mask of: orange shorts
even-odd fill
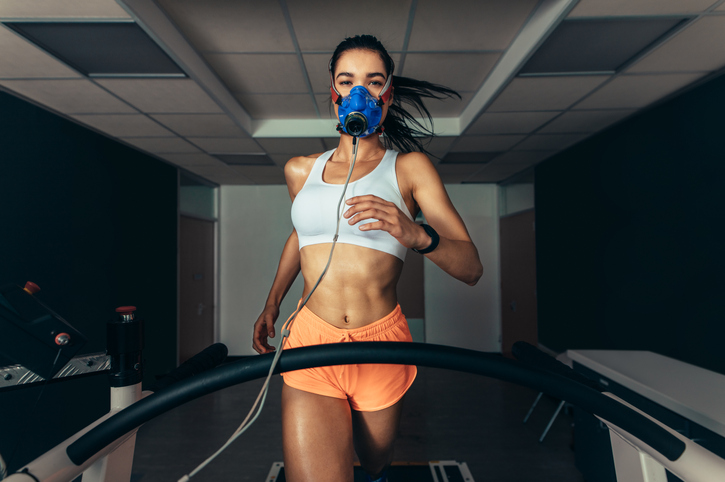
[[[413,382],[417,373],[417,367],[409,365],[374,364],[362,364],[319,367],[288,372],[282,374],[284,381],[288,386],[301,390],[325,396],[348,400],[352,409],[359,411],[376,411],[392,406],[401,399]],[[355,329],[340,329],[328,323],[304,306],[290,328],[290,335],[285,345],[285,349],[322,344],[361,341],[413,341],[405,318],[398,304],[393,312],[381,319],[363,327]]]

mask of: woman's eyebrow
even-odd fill
[[[384,74],[380,72],[371,72],[373,73],[369,73],[365,76],[368,78],[381,77],[384,79],[386,78],[385,74]],[[341,72],[336,75],[336,78],[343,77],[354,77],[353,73],[347,72]]]

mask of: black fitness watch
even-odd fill
[[[418,249],[412,248],[413,251],[420,254],[426,254],[431,252],[436,249],[439,243],[440,238],[437,232],[430,226],[426,224],[421,224],[421,226],[425,231],[431,238],[431,242],[429,246],[423,249]]]

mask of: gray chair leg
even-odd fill
[[[525,417],[522,423],[526,423],[531,415],[535,407],[539,401],[543,394],[543,392],[540,392],[535,400],[532,405],[530,409]]]
[[[551,418],[547,426],[539,440],[539,442],[542,442],[553,424],[554,421],[563,407],[566,401],[562,400],[558,406],[557,409]]]

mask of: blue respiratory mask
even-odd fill
[[[382,107],[378,100],[371,95],[365,87],[361,86],[355,86],[351,90],[349,95],[342,98],[338,111],[339,122],[343,131],[352,136],[357,137],[365,137],[375,132],[379,126],[382,116]]]

